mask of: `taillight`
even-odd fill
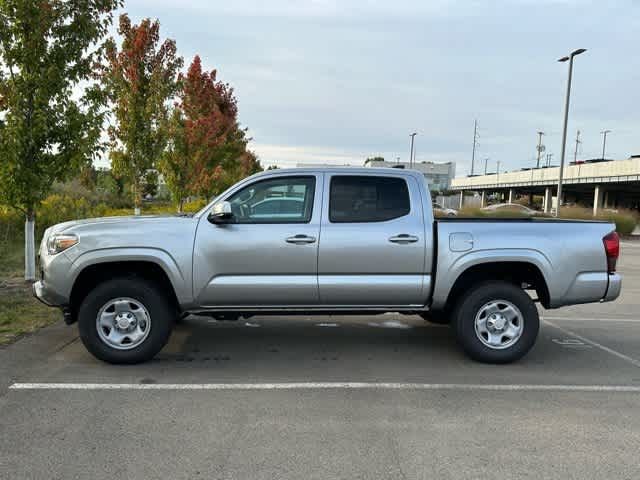
[[[603,242],[607,259],[607,264],[608,272],[612,273],[616,271],[616,266],[617,260],[619,256],[620,245],[618,233],[614,231],[603,237]]]

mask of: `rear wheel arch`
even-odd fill
[[[463,271],[456,279],[447,297],[444,310],[449,312],[454,308],[464,293],[477,284],[493,281],[504,281],[522,287],[535,290],[541,303],[545,308],[549,308],[550,302],[550,296],[548,284],[540,268],[532,262],[520,261],[499,261],[476,264]]]

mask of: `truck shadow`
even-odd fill
[[[264,317],[234,322],[220,322],[194,317],[189,318],[177,326],[173,335],[178,337],[177,344],[173,344],[173,337],[167,348],[158,355],[160,359],[179,361],[202,361],[207,358],[214,361],[238,360],[244,358],[271,360],[278,355],[308,360],[329,361],[352,356],[372,358],[377,355],[398,354],[402,356],[423,355],[426,348],[432,351],[437,350],[451,354],[457,351],[454,337],[449,327],[430,325],[421,320],[387,319],[373,316],[351,318],[343,322],[338,322],[333,319],[297,319],[293,317]]]
[[[392,379],[423,378],[427,371],[436,373],[494,368],[492,366],[479,364],[467,358],[457,344],[452,330],[447,326],[432,325],[417,317],[393,316],[373,316],[369,317],[349,317],[340,323],[333,318],[265,317],[234,322],[218,322],[192,316],[176,327],[177,341],[172,340],[153,362],[165,362],[177,367],[181,364],[190,369],[205,367],[216,374],[266,378],[306,379],[312,376],[331,379],[344,377]],[[558,360],[556,352],[537,346],[527,357],[509,368],[538,364],[542,367]]]

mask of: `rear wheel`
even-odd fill
[[[453,312],[453,319],[457,340],[468,355],[475,360],[487,363],[510,363],[523,357],[534,345],[539,329],[539,317],[535,304],[526,292],[517,286],[506,282],[488,282],[474,287],[460,301]]]
[[[167,343],[175,317],[175,310],[155,284],[143,279],[131,277],[109,280],[99,285],[87,295],[80,306],[78,313],[78,324],[80,337],[87,350],[99,359],[109,363],[120,364],[132,364],[146,361],[154,357]]]

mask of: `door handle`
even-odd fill
[[[414,243],[418,241],[419,239],[418,237],[406,234],[398,234],[400,235],[393,236],[389,238],[389,241],[393,243],[403,244]]]
[[[313,237],[301,234],[297,235],[286,238],[286,242],[288,243],[295,244],[309,244],[317,242],[315,237]]]

